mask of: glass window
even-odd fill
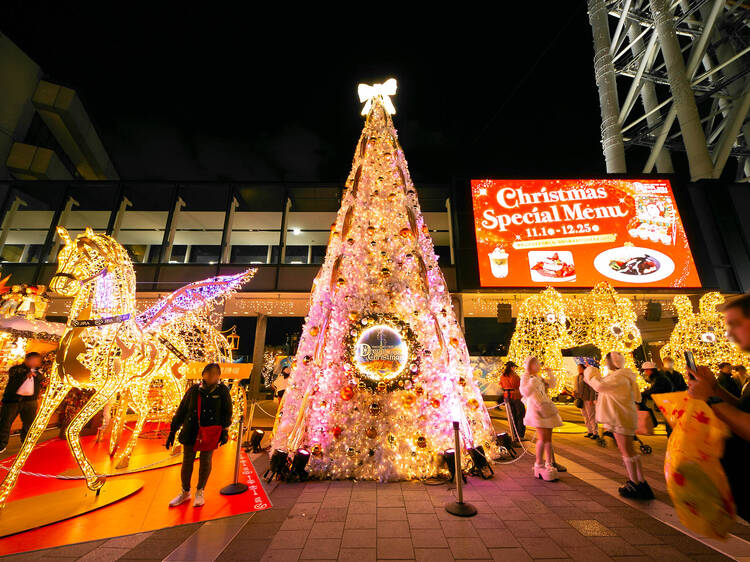
[[[158,263],[160,259],[160,252],[170,207],[173,203],[173,199],[175,187],[169,184],[159,183],[128,183],[124,190],[124,195],[130,203],[123,215],[118,236],[118,241],[128,248],[142,247],[147,248],[140,254],[131,251],[131,255],[147,256],[144,262],[151,263]]]
[[[188,259],[184,260],[186,253],[182,252],[182,259],[176,257],[174,248],[170,262],[185,261],[192,263],[201,263],[218,262],[228,200],[229,186],[225,184],[182,184],[179,188],[180,197],[184,204],[175,218],[175,228],[174,245],[189,246],[187,253]]]
[[[322,264],[324,260],[326,254],[327,246],[320,245],[312,247],[311,258],[312,258],[311,263],[314,264]]]
[[[8,234],[5,242],[6,246],[24,247],[25,251],[17,252],[10,249],[6,252],[4,248],[0,248],[0,256],[18,260],[31,261],[47,261],[50,256],[40,256],[41,248],[44,244],[50,231],[56,211],[65,205],[65,193],[67,184],[54,182],[35,181],[33,182],[13,182],[6,205],[7,212],[4,225],[8,227]],[[38,245],[39,249],[33,248]]]
[[[194,245],[189,247],[189,256],[188,263],[214,264],[218,263],[220,255],[220,245]]]
[[[265,264],[270,262],[269,258],[270,254],[269,250],[271,246],[254,245],[244,246],[232,245],[231,254],[231,263],[260,264]]]
[[[278,263],[279,257],[278,246],[280,242],[282,216],[286,200],[286,192],[281,184],[241,184],[235,186],[234,195],[238,205],[235,211],[230,241],[232,248],[231,254],[233,262],[237,258],[239,263]]]
[[[308,264],[308,258],[309,246],[286,246],[285,264]]]

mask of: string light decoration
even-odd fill
[[[386,481],[430,477],[440,472],[438,456],[453,446],[452,421],[459,421],[464,448],[482,445],[490,454],[497,451],[491,422],[470,369],[469,356],[434,249],[393,123],[383,97],[395,94],[395,80],[384,87],[360,88],[369,106],[336,222],[332,225],[325,260],[314,283],[307,315],[271,448],[295,451],[302,447],[312,452],[307,471],[322,478],[354,478]],[[375,345],[372,357],[358,362],[355,357],[369,352],[357,344]],[[359,341],[366,329],[379,328],[373,340]],[[373,372],[371,361],[384,361]]]
[[[633,302],[627,297],[618,294],[610,284],[603,282],[598,284],[586,296],[568,296],[565,301],[569,320],[569,336],[575,346],[592,345],[599,349],[603,356],[610,352],[617,351],[625,357],[625,366],[637,371],[632,352],[642,344],[641,334],[637,324],[637,315]]]
[[[526,357],[531,356],[537,357],[544,367],[552,370],[559,376],[563,371],[562,349],[572,347],[573,343],[567,328],[567,303],[565,298],[553,288],[549,287],[540,293],[532,296],[523,301],[519,308],[516,325],[509,348],[508,359],[518,365],[523,365]]]
[[[219,302],[226,293],[239,287],[254,275],[254,270],[192,284],[179,290],[136,318],[136,289],[134,268],[126,250],[110,236],[94,232],[89,228],[72,240],[65,228],[58,228],[57,233],[63,243],[58,256],[58,267],[49,287],[61,296],[73,298],[66,330],[61,338],[50,377],[49,386],[25,441],[0,486],[0,506],[4,505],[17,480],[20,471],[53,413],[71,388],[95,391],[65,430],[68,444],[91,490],[99,490],[106,480],[97,474],[81,447],[80,431],[96,413],[124,390],[133,398],[146,393],[158,367],[172,362],[176,349],[188,342],[176,342],[176,337],[185,331],[175,328],[180,318],[203,307],[207,302]]]
[[[692,351],[697,365],[708,366],[715,374],[718,370],[718,365],[724,361],[737,365],[750,366],[750,354],[744,353],[728,338],[724,321],[724,314],[716,308],[724,302],[724,298],[719,292],[708,292],[699,299],[697,314],[688,296],[680,295],[674,297],[674,306],[677,311],[678,319],[668,342],[660,350],[661,358],[670,357],[674,360],[676,370],[686,373],[686,367],[684,356],[684,351]]]
[[[526,299],[519,308],[516,328],[511,339],[508,358],[520,366],[527,355],[537,356],[544,366],[553,370],[557,376],[556,387],[550,391],[557,394],[574,383],[563,368],[562,350],[574,346],[592,345],[599,349],[602,355],[616,350],[624,355],[627,368],[636,369],[632,353],[642,342],[641,335],[636,323],[637,315],[632,301],[616,292],[609,283],[600,283],[585,295],[562,295],[553,288],[548,288],[540,293]]]

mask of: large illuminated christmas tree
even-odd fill
[[[439,472],[439,455],[453,446],[452,421],[459,421],[463,449],[482,445],[488,454],[494,445],[494,430],[470,369],[469,356],[415,191],[391,116],[395,111],[389,96],[395,94],[396,82],[392,79],[374,86],[360,85],[359,93],[366,121],[358,143],[342,204],[331,231],[325,260],[312,288],[310,312],[306,319],[272,448],[294,452],[303,446],[313,454],[307,469],[319,477],[390,480],[428,477]]]

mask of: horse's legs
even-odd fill
[[[120,469],[125,468],[129,465],[130,457],[147,418],[150,408],[147,395],[149,390],[147,385],[142,393],[137,395],[132,395],[133,399],[131,406],[138,416],[136,424],[128,440],[126,447],[118,456],[115,462],[115,468]]]
[[[19,473],[48,423],[51,416],[65,397],[72,386],[66,383],[56,375],[51,376],[50,385],[45,394],[36,416],[29,430],[26,438],[11,467],[8,471],[0,487],[0,508],[4,506],[9,495],[15,486]]]
[[[66,438],[73,454],[87,482],[87,486],[92,490],[97,490],[103,486],[106,478],[98,476],[82,449],[80,441],[80,433],[82,429],[90,420],[115,394],[120,381],[110,379],[104,386],[95,393],[72,420],[66,431]]]
[[[114,456],[119,444],[125,424],[125,420],[129,406],[127,398],[128,394],[121,391],[119,400],[116,407],[116,411],[113,422],[112,430],[110,435],[109,452],[110,456]]]

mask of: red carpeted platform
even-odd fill
[[[0,556],[9,554],[147,531],[184,524],[198,522],[271,508],[271,504],[252,464],[243,451],[240,457],[240,481],[247,483],[250,489],[241,495],[221,496],[219,490],[233,481],[236,442],[232,442],[214,452],[212,473],[206,488],[206,504],[200,508],[193,508],[191,501],[175,508],[169,508],[168,503],[180,490],[180,464],[110,478],[110,483],[120,479],[139,479],[145,484],[139,491],[121,500],[86,514],[0,539]],[[32,453],[24,471],[57,475],[77,467],[65,440],[55,439],[40,444]],[[62,480],[22,474],[8,502],[39,495],[39,509],[44,510],[43,494],[68,489],[84,493],[86,488],[83,480]],[[168,456],[161,439],[140,439],[131,460],[130,469],[152,463],[156,453],[164,451],[164,458]],[[82,438],[83,447],[99,472],[107,472],[110,465],[106,442],[95,443],[95,436]],[[193,489],[197,480],[198,466],[196,461],[193,476]],[[13,462],[11,458],[3,461],[0,466],[7,467]]]

